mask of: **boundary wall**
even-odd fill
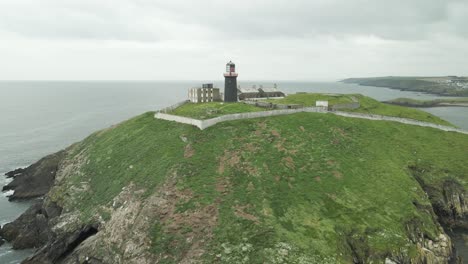
[[[210,119],[202,120],[174,115],[168,114],[162,111],[156,112],[155,118],[158,119],[176,122],[195,126],[202,130],[210,127],[222,122],[236,120],[257,118],[282,115],[286,115],[303,112],[327,113],[345,117],[365,119],[372,120],[391,121],[406,124],[433,128],[449,132],[454,132],[466,134],[468,135],[468,131],[452,127],[435,124],[411,119],[387,116],[368,114],[337,111],[328,111],[321,107],[305,107],[307,108],[293,109],[286,109],[266,111],[231,114],[217,117]],[[167,109],[172,109],[176,105],[166,108]],[[182,105],[186,103],[185,101],[178,104]]]
[[[195,126],[202,130],[215,125],[218,123],[228,121],[244,119],[248,119],[273,116],[284,115],[292,114],[302,112],[317,112],[326,113],[326,110],[320,107],[306,107],[308,108],[294,109],[288,109],[265,111],[255,112],[241,113],[225,115],[217,117],[210,119],[202,120],[185,117],[158,112],[155,114],[155,118],[169,121],[173,121],[181,123]]]
[[[190,100],[184,100],[186,101],[182,101],[167,107],[157,111],[157,112],[166,113],[170,112],[181,106],[186,104],[190,102]]]

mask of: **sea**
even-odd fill
[[[0,186],[7,184],[9,180],[1,175],[16,168],[27,166],[44,156],[53,153],[81,140],[94,131],[102,129],[148,111],[154,111],[186,99],[188,89],[211,81],[19,81],[0,81]],[[428,94],[395,90],[386,88],[362,86],[337,82],[249,81],[240,81],[241,86],[263,85],[270,86],[276,85],[286,93],[305,92],[336,93],[360,93],[382,101],[403,97],[418,99],[434,99],[443,97]],[[468,130],[468,108],[458,107],[436,107],[423,110],[447,120],[458,127]],[[0,226],[12,221],[28,208],[32,201],[26,202],[9,202],[7,197],[11,192],[0,193]],[[12,250],[10,244],[6,243],[0,247],[0,264],[19,263],[28,256],[32,254],[34,250]],[[461,239],[456,240],[458,251],[468,260],[468,249]],[[223,87],[223,81],[216,81],[214,86]]]

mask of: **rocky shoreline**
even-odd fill
[[[14,180],[2,189],[16,191],[9,200],[28,199],[43,197],[13,222],[7,224],[0,228],[0,245],[3,239],[11,243],[14,249],[37,248],[36,252],[30,257],[22,262],[27,264],[56,263],[75,263],[79,256],[73,252],[80,244],[98,233],[101,227],[99,222],[85,224],[76,219],[69,220],[69,212],[65,213],[59,205],[52,201],[47,194],[56,182],[56,177],[66,159],[67,151],[63,150],[42,159],[25,169],[18,169],[5,174]],[[416,261],[405,255],[388,256],[385,263],[424,263],[428,264],[443,263],[464,263],[461,259],[456,257],[456,252],[450,238],[442,228],[461,228],[468,231],[468,204],[465,190],[461,184],[454,181],[446,180],[440,188],[427,185],[420,175],[425,172],[415,167],[410,167],[413,175],[427,193],[433,207],[421,206],[420,210],[428,211],[433,215],[434,221],[440,223],[440,234],[434,238],[430,238],[420,231],[421,222],[409,220],[406,224],[409,240],[418,247],[420,254]],[[355,247],[356,243],[349,240],[349,244],[355,255],[355,263],[364,263],[368,256],[362,253],[362,248]],[[84,263],[104,263],[100,260],[87,255]],[[69,225],[70,221],[74,223],[72,228],[63,228],[64,225]]]

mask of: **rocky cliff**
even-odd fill
[[[48,183],[41,186],[42,198],[17,219],[0,229],[0,236],[11,242],[14,248],[37,248],[36,253],[22,263],[294,263],[413,263],[430,264],[455,262],[452,241],[442,227],[466,228],[465,188],[462,182],[468,170],[463,162],[468,144],[466,136],[396,124],[380,123],[364,120],[352,121],[340,117],[309,114],[225,123],[203,131],[191,127],[153,119],[153,113],[149,113],[95,134],[81,142],[41,160],[24,170],[16,170],[7,175],[18,180],[6,189],[22,190],[17,198],[36,197],[38,193],[27,179]],[[441,141],[437,161],[423,142],[432,142],[433,137]],[[397,151],[394,144],[401,144]]]

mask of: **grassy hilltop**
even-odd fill
[[[209,263],[351,263],[355,261],[381,263],[387,258],[417,261],[436,258],[421,248],[425,240],[437,241],[443,232],[431,206],[443,192],[447,182],[452,183],[464,192],[468,186],[468,136],[397,123],[346,118],[333,115],[310,113],[226,122],[202,131],[192,126],[154,119],[154,113],[150,112],[94,134],[70,148],[54,187],[46,198],[64,208],[65,230],[89,223],[100,223],[99,231],[92,241],[86,240],[77,250],[110,263],[138,261],[152,263],[177,263],[190,260]],[[430,197],[425,193],[431,187]]]
[[[322,100],[328,101],[330,106],[338,104],[345,104],[357,102],[361,105],[358,109],[341,109],[344,111],[391,116],[411,119],[443,125],[450,126],[454,125],[440,118],[420,110],[394,105],[383,104],[369,97],[364,96],[360,94],[350,94],[346,95],[342,94],[299,93],[289,95],[281,99],[275,99],[261,100],[277,104],[292,104],[301,105],[306,107],[315,106],[316,102]],[[215,102],[201,104],[191,103],[186,104],[172,111],[171,114],[200,119],[207,119],[229,114],[238,113],[253,112],[271,110],[241,103],[233,103],[227,104]]]

